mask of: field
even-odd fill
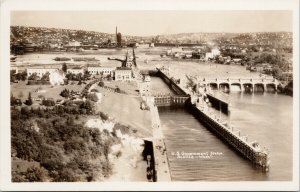
[[[67,89],[75,91],[80,91],[84,88],[85,84],[77,85],[77,82],[74,83],[74,85],[68,84],[70,85],[60,85],[56,86],[48,85],[26,85],[27,81],[21,81],[18,83],[12,83],[11,86],[11,93],[12,93],[14,97],[21,99],[24,102],[28,97],[30,91],[32,98],[38,98],[40,95],[46,98],[52,98],[55,100],[59,99],[63,99],[64,98],[60,96],[61,91],[65,89]]]

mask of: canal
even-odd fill
[[[230,93],[229,98],[231,103],[230,114],[227,116],[213,109],[209,109],[241,131],[242,135],[247,135],[250,141],[256,141],[270,150],[271,163],[269,172],[265,173],[258,167],[254,167],[252,163],[242,157],[208,130],[197,120],[184,109],[159,108],[159,112],[163,133],[164,133],[172,180],[177,181],[197,181],[201,180],[212,181],[283,181],[292,180],[292,97],[278,94],[268,93],[256,93],[252,94],[240,93]],[[155,78],[151,83],[156,91],[161,85],[162,91],[167,93],[168,86],[163,85],[163,81]]]

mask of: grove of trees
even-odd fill
[[[121,141],[116,137],[111,135],[107,132],[101,132],[97,129],[85,127],[82,123],[76,121],[76,116],[71,111],[67,111],[67,107],[60,106],[56,106],[51,109],[47,108],[43,109],[39,108],[35,109],[27,107],[22,107],[21,110],[15,107],[11,108],[11,146],[15,157],[25,161],[38,162],[41,167],[29,167],[25,172],[12,172],[12,178],[14,182],[38,182],[42,181],[63,182],[86,181],[91,181],[100,180],[110,175],[112,171],[112,166],[108,159],[108,155],[110,151],[110,146]]]

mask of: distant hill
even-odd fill
[[[269,45],[273,47],[292,47],[292,32],[268,32],[246,33],[206,33],[198,32],[196,33],[185,33],[150,36],[131,36],[122,34],[122,40],[128,42],[138,42],[171,43],[205,43],[217,45],[232,44],[236,44],[243,45],[241,44]],[[44,43],[59,43],[68,42],[72,40],[89,43],[104,43],[108,41],[116,41],[115,34],[110,34],[101,32],[80,30],[67,29],[51,28],[33,27],[15,26],[11,26],[11,41],[18,41],[16,40],[29,41],[37,44]]]

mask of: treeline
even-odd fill
[[[20,73],[16,73],[16,72],[15,70],[11,70],[10,75],[10,82],[21,81],[25,81],[27,78],[27,73],[24,71]]]
[[[85,181],[94,181],[102,178],[107,177],[111,174],[112,167],[108,159],[111,144],[120,142],[118,138],[107,132],[100,132],[99,129],[88,128],[78,121],[78,116],[59,110],[64,108],[43,109],[39,108],[35,109],[26,107],[21,108],[21,110],[16,107],[12,107],[11,112],[11,138],[12,156],[28,161],[34,161],[39,163],[41,167],[30,167],[24,172],[12,171],[12,182],[43,181],[62,182]],[[107,118],[103,113],[100,116]]]

